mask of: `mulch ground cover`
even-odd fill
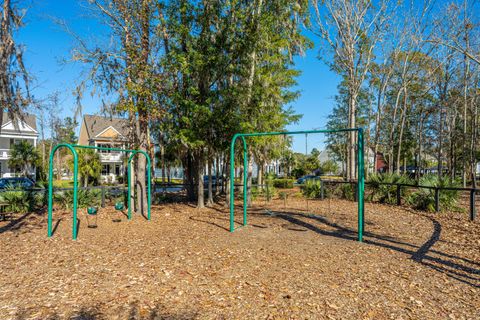
[[[443,213],[429,214],[398,207],[366,203],[365,243],[356,242],[357,219],[355,203],[341,200],[309,201],[307,210],[305,201],[290,199],[286,204],[281,200],[271,201],[266,210],[262,201],[256,202],[249,211],[248,225],[228,233],[228,211],[221,205],[199,210],[188,204],[167,204],[153,207],[151,222],[136,214],[130,222],[122,213],[109,208],[100,209],[97,229],[88,228],[84,209],[79,215],[80,225],[77,242],[71,239],[71,213],[58,210],[54,213],[55,236],[47,239],[46,214],[17,215],[13,220],[0,223],[0,319],[480,319],[480,222],[469,222],[466,214]],[[236,210],[237,227],[241,226],[241,210],[240,206]]]

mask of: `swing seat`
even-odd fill
[[[87,209],[87,213],[90,215],[96,215],[98,212],[98,208],[96,207],[88,207]]]
[[[122,202],[116,202],[115,205],[115,210],[120,211],[124,210],[124,203]]]

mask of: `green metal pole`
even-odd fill
[[[78,203],[77,199],[78,185],[78,156],[76,151],[71,144],[59,144],[53,148],[50,154],[49,163],[49,169],[48,202],[48,237],[52,237],[53,203],[53,164],[55,152],[60,148],[65,147],[69,149],[72,153],[74,162],[73,183],[73,212],[72,233],[72,237],[75,241],[77,237],[77,209]]]
[[[150,170],[151,166],[151,162],[150,158],[148,154],[142,151],[139,151],[146,157],[147,163],[147,205],[148,209],[147,216],[148,220],[151,220],[151,172]]]
[[[127,194],[128,198],[127,202],[128,208],[128,212],[127,214],[128,220],[131,220],[131,161],[134,154],[133,152],[128,159],[127,164],[127,180],[128,178],[127,187]]]
[[[244,145],[244,220],[243,224],[246,225],[247,221],[246,190],[246,174],[248,163],[248,152],[246,155],[246,143],[245,138],[248,137],[285,135],[291,135],[317,133],[353,132],[359,132],[358,139],[359,139],[358,166],[364,168],[363,159],[364,149],[363,142],[363,130],[360,128],[345,128],[347,129],[323,130],[290,131],[276,132],[246,133],[237,133],[232,138],[230,152],[230,232],[234,232],[234,187],[235,165],[234,161],[235,143],[238,137],[242,138]],[[359,201],[358,218],[362,225],[359,228],[359,240],[363,238],[363,215],[364,209],[363,205],[364,183],[364,171],[359,169],[358,177],[360,185],[356,194],[362,199]]]
[[[358,194],[358,241],[363,243],[364,221],[364,185],[365,181],[364,180],[364,144],[363,129],[359,127],[358,132],[358,165],[357,172],[358,178],[358,186],[357,190]]]
[[[243,225],[246,226],[247,224],[247,192],[248,172],[248,154],[246,140],[242,135],[243,145],[243,150],[244,164],[243,185]]]
[[[236,140],[239,135],[240,134],[235,134],[231,141],[230,158],[230,232],[234,232],[234,156],[235,144]]]

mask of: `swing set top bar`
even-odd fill
[[[274,132],[251,133],[238,133],[234,135],[233,139],[235,139],[239,137],[249,137],[264,136],[285,135],[289,135],[317,133],[325,133],[346,132],[351,132],[363,130],[362,128],[344,128],[346,129],[328,130],[312,130],[296,131]]]
[[[235,231],[234,220],[234,202],[235,196],[234,198],[235,159],[235,145],[237,138],[241,138],[243,145],[243,219],[243,226],[247,225],[247,176],[248,158],[247,143],[245,137],[271,136],[282,135],[312,134],[321,133],[353,132],[357,132],[357,143],[358,147],[357,158],[357,172],[358,186],[357,190],[358,196],[358,241],[363,242],[364,224],[364,147],[363,128],[343,128],[345,129],[321,130],[286,131],[278,132],[243,133],[237,133],[232,137],[230,153],[230,232]]]
[[[151,174],[150,170],[151,162],[149,155],[143,150],[134,150],[117,148],[113,148],[72,144],[62,143],[55,146],[50,153],[49,166],[48,204],[48,237],[52,237],[53,203],[53,164],[55,152],[62,147],[69,149],[72,153],[74,162],[73,179],[73,216],[72,237],[75,241],[77,237],[77,218],[78,196],[77,197],[78,189],[78,155],[75,149],[78,148],[120,152],[131,153],[127,161],[128,199],[128,219],[131,220],[131,199],[130,195],[131,187],[131,172],[130,165],[131,161],[136,154],[143,154],[147,161],[147,219],[151,220],[151,185],[150,187]]]

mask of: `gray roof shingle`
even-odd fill
[[[37,131],[36,116],[32,114],[30,114],[24,113],[23,118],[22,120],[29,126],[36,131]],[[1,126],[3,126],[9,122],[11,121],[11,119],[8,114],[9,113],[4,112]],[[11,130],[1,130],[4,131],[13,131]],[[18,119],[18,117],[13,118],[16,119]],[[17,131],[19,130],[14,130]]]
[[[123,136],[127,139],[129,132],[129,123],[128,119],[122,118],[108,117],[96,115],[84,115],[84,120],[89,139],[93,139],[100,133],[106,129],[111,126],[116,130]]]

